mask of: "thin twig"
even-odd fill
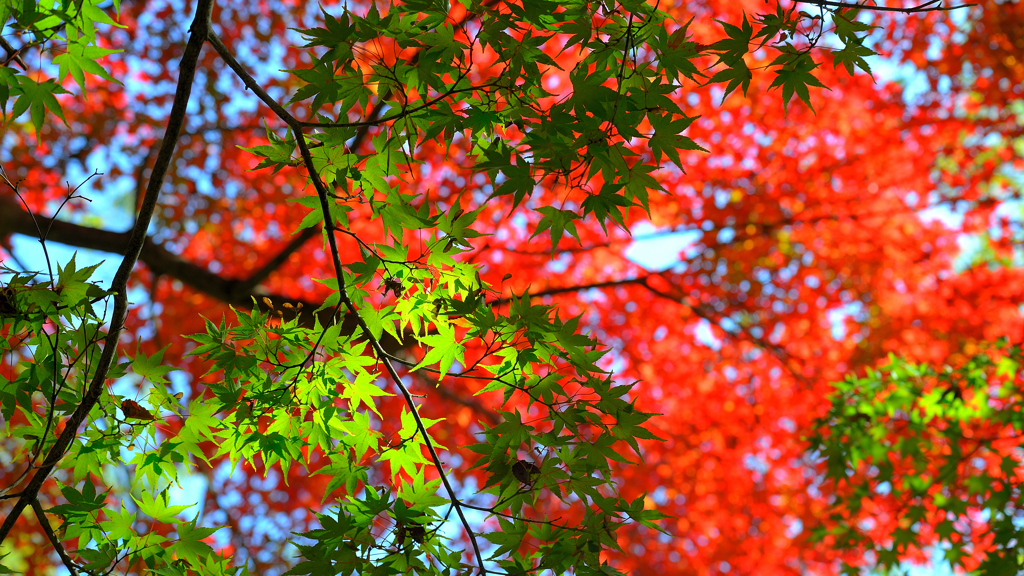
[[[950,6],[942,6],[938,5],[941,0],[933,0],[911,7],[893,7],[844,2],[829,0],[795,0],[799,3],[810,4],[818,6],[827,6],[837,8],[848,8],[862,10],[881,12],[895,12],[908,14],[930,12],[949,11],[976,6],[978,4],[965,4]]]
[[[99,362],[89,387],[75,411],[69,418],[63,431],[49,451],[45,464],[40,466],[9,513],[0,529],[0,542],[4,542],[25,508],[34,501],[40,488],[77,436],[77,431],[101,397],[108,372],[117,352],[119,340],[128,309],[127,284],[146,240],[148,228],[157,203],[161,186],[170,164],[187,112],[187,106],[200,54],[209,31],[213,0],[198,0],[195,18],[190,29],[191,33],[179,66],[180,72],[175,95],[162,144],[125,254],[111,284],[111,289],[114,293],[114,304],[108,331]]]
[[[207,39],[228,66],[242,81],[245,86],[250,90],[282,120],[295,130],[300,129],[302,124],[265,91],[241,65],[213,30],[209,29],[207,33]]]
[[[377,338],[373,337],[370,329],[349,296],[345,285],[339,251],[334,233],[335,227],[334,219],[330,211],[328,192],[315,169],[304,135],[300,130],[296,130],[296,140],[307,169],[317,191],[322,211],[341,301],[356,320],[386,371],[403,396],[426,446],[436,469],[452,503],[471,542],[481,575],[486,575],[487,571],[479,544],[475,532],[466,517],[460,501],[451,483],[418,411],[414,398],[389,359],[386,352]]]
[[[391,379],[402,394],[412,414],[435,467],[473,547],[481,575],[487,574],[482,552],[473,529],[465,515],[460,502],[421,418],[413,396],[406,387],[379,340],[375,338],[348,294],[343,274],[343,268],[335,234],[336,226],[330,210],[330,194],[315,168],[311,154],[303,132],[304,123],[296,119],[267,94],[239,63],[215,33],[209,30],[208,35],[210,42],[232,70],[236,72],[245,85],[251,90],[292,129],[303,162],[317,192],[331,254],[341,302],[355,319]]]

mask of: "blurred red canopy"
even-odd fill
[[[664,536],[638,525],[619,532],[618,566],[637,574],[832,574],[842,559],[858,564],[859,554],[810,537],[825,521],[836,494],[804,439],[827,408],[830,383],[879,364],[889,352],[932,365],[956,364],[997,337],[1021,338],[1023,280],[1016,246],[1022,234],[1014,203],[1020,190],[1024,29],[1024,4],[986,1],[953,13],[862,13],[860,20],[879,27],[870,35],[875,77],[826,62],[813,72],[829,90],[811,89],[812,110],[795,98],[787,104],[764,67],[776,53],[764,48],[745,57],[753,73],[746,96],[736,91],[723,101],[723,85],[687,81],[669,96],[694,118],[685,135],[701,146],[649,175],[668,192],[649,195],[649,213],[633,208],[618,227],[583,218],[553,247],[549,234],[535,235],[544,215],[501,198],[483,203],[474,228],[483,233],[463,259],[480,266],[482,279],[508,297],[525,291],[558,305],[564,318],[582,314],[582,324],[612,349],[616,377],[641,383],[632,390],[640,410],[662,414],[650,422],[664,442],[645,442],[643,462],[620,470],[619,483],[627,500],[648,492],[648,505],[670,515]],[[179,335],[203,332],[205,320],[251,304],[253,296],[315,309],[330,291],[311,279],[333,277],[329,256],[314,229],[290,237],[307,212],[291,203],[308,184],[302,170],[258,170],[251,149],[266,144],[271,112],[247,91],[212,49],[201,56],[189,114],[132,287],[145,301],[131,309],[125,337],[149,355],[166,346],[164,361],[186,370],[187,399],[202,394],[206,366],[185,355],[194,345]],[[50,241],[117,254],[163,133],[190,16],[179,2],[126,1],[104,42],[122,51],[103,60],[117,83],[87,75],[83,98],[60,97],[67,123],[47,122],[37,135],[26,118],[7,118],[0,161],[33,212],[51,216],[72,185],[94,202],[71,201],[51,228]],[[288,533],[306,529],[329,481],[292,466],[287,484],[277,471],[230,470],[217,458],[204,471],[203,515],[231,528],[218,543],[267,574],[288,566]],[[296,32],[323,19],[317,2],[218,2],[212,17],[218,33],[271,96],[283,103],[301,87],[294,76],[279,71],[307,68],[310,60]],[[417,172],[401,190],[439,206],[486,197],[492,182],[473,170],[470,140],[440,136],[416,149]],[[450,448],[473,444],[477,421],[492,422],[498,399],[475,395],[476,381],[449,377],[439,388],[424,379],[411,379],[413,392],[428,395],[423,416],[448,419],[437,440]],[[724,38],[720,21],[736,24],[765,8],[764,2],[709,0],[659,4],[688,27],[698,53]],[[0,192],[5,265],[36,257],[10,234],[32,232],[10,189]],[[24,517],[11,541],[31,573],[40,573],[55,560],[34,521]],[[555,100],[568,91],[577,54],[566,50],[548,55],[563,69],[548,68],[543,84]],[[881,500],[858,513],[873,519],[879,534],[891,533],[900,502]],[[533,207],[565,202],[566,189],[550,178],[529,197]],[[351,230],[369,239],[382,235],[366,204],[350,215]],[[365,47],[364,66],[413,55],[381,45]],[[498,132],[512,142],[525,136],[514,122]],[[8,464],[20,445],[9,437],[0,445]],[[8,485],[21,471],[5,463],[0,485]],[[470,488],[483,474],[453,471]],[[356,142],[365,150],[372,148],[373,127]],[[400,397],[381,398],[381,410],[395,410]],[[501,67],[481,50],[476,66]],[[59,500],[56,484],[46,484],[46,498]],[[458,4],[451,19],[472,19]],[[672,264],[656,270],[644,266],[655,259]]]

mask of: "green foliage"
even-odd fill
[[[18,73],[9,67],[0,69],[0,111],[7,122],[6,103],[14,97],[11,119],[16,118],[26,111],[30,111],[30,119],[37,133],[41,130],[48,110],[66,123],[61,106],[55,95],[69,93],[60,85],[69,74],[80,87],[83,98],[87,96],[86,73],[111,82],[117,82],[99,62],[106,56],[119,51],[99,46],[98,27],[119,26],[106,11],[101,0],[80,0],[72,2],[65,0],[59,2],[30,0],[18,2],[3,0],[0,4],[0,34],[6,34],[8,25],[14,31],[31,37],[34,44],[64,43],[64,52],[54,57],[53,63],[58,65],[58,79],[33,79]],[[114,7],[118,8],[119,2],[115,0]]]
[[[950,565],[962,567],[969,550],[990,539],[995,548],[978,569],[978,573],[991,576],[1021,572],[1024,567],[1024,549],[1017,505],[1019,454],[1005,443],[1024,433],[1024,416],[1018,374],[1024,358],[1021,348],[1002,341],[992,349],[979,351],[957,366],[938,370],[890,356],[888,364],[836,384],[829,413],[817,423],[823,431],[810,438],[811,447],[822,456],[827,478],[835,484],[839,498],[826,526],[815,535],[841,545],[874,551],[881,569],[893,569],[907,551],[930,541],[939,542]],[[873,517],[864,504],[879,499],[899,503],[899,515],[886,521]],[[939,519],[934,533],[922,534],[919,521]],[[978,531],[973,523],[981,514],[988,519],[988,533]]]
[[[83,409],[88,417],[60,461],[62,502],[48,511],[61,518],[82,570],[105,571],[125,558],[160,574],[246,574],[207,544],[216,527],[200,525],[194,509],[171,503],[170,491],[199,466],[220,459],[256,470],[278,469],[286,479],[293,467],[330,478],[317,528],[296,536],[300,559],[288,574],[507,573],[617,573],[602,562],[602,552],[617,548],[616,529],[632,521],[656,530],[663,515],[619,496],[615,470],[640,458],[641,441],[658,441],[645,425],[653,415],[636,409],[626,385],[601,368],[606,349],[572,319],[522,293],[498,307],[501,294],[459,256],[482,234],[473,228],[481,208],[462,198],[444,207],[398,189],[418,171],[414,152],[430,140],[468,139],[475,169],[493,183],[492,199],[511,196],[511,205],[534,213],[533,236],[548,233],[553,251],[567,234],[580,241],[575,222],[591,219],[624,227],[629,209],[648,209],[649,193],[664,191],[651,175],[666,160],[683,169],[686,151],[705,151],[682,133],[694,122],[671,97],[680,79],[706,78],[700,58],[718,57],[711,83],[726,83],[724,95],[750,87],[750,44],[773,45],[782,53],[770,64],[787,103],[794,94],[810,106],[809,86],[819,86],[812,57],[786,41],[797,31],[797,15],[783,11],[723,27],[728,37],[710,46],[699,45],[655,3],[530,2],[493,10],[465,1],[479,15],[472,38],[452,24],[444,2],[411,1],[381,13],[374,2],[366,13],[324,14],[323,26],[299,30],[310,52],[309,67],[290,71],[299,86],[287,105],[309,109],[306,123],[271,105],[288,129],[283,136],[267,125],[267,144],[246,149],[260,159],[254,170],[304,168],[312,186],[295,203],[308,211],[298,229],[320,226],[336,265],[333,277],[317,280],[332,291],[309,322],[297,309],[269,309],[261,302],[223,318],[206,320],[204,331],[191,335],[193,360],[207,367],[204,395],[184,401],[171,387],[162,353],[117,353],[108,373],[96,372],[107,329],[96,306],[110,297],[71,261],[52,276],[8,273],[2,298],[2,352],[18,359],[12,378],[0,374],[0,414],[26,423],[6,431],[23,439],[34,462],[54,448],[62,418]],[[0,107],[13,100],[11,121],[26,111],[38,134],[49,112],[64,120],[59,99],[69,75],[85,95],[91,75],[110,82],[97,30],[115,23],[95,0],[40,2],[0,3],[0,22],[40,43],[62,41],[67,49],[54,59],[58,78],[31,78],[9,67],[0,68]],[[446,421],[423,418],[402,376],[426,373],[440,385],[455,377],[479,382],[478,393],[501,396],[493,424],[482,424],[466,468],[484,478],[478,495],[452,484],[435,437]],[[866,68],[862,26],[844,11],[835,23],[846,48],[835,56],[837,65]],[[568,75],[573,90],[554,99],[541,80],[567,49],[581,54]],[[353,47],[360,42],[393,46],[419,54],[390,63],[360,61]],[[582,195],[581,202],[538,207],[530,199],[538,187],[557,184]],[[365,206],[381,231],[372,242],[349,230],[349,215]],[[382,435],[382,398],[401,394],[397,438]],[[109,506],[106,478],[114,465],[131,471],[118,506]],[[473,50],[491,50],[500,64],[490,77],[474,73]],[[390,99],[380,119],[349,117],[352,110],[365,110],[372,98]],[[370,151],[348,148],[362,127],[376,126]],[[335,236],[348,235],[360,249],[342,259]],[[380,344],[386,336],[404,344],[410,356],[391,355]],[[573,524],[557,520],[562,509],[576,510]],[[113,393],[127,385],[140,391],[132,399]],[[516,142],[503,134],[512,125],[523,134]],[[89,391],[96,376],[109,387]],[[641,154],[631,140],[645,144],[651,154]]]
[[[784,102],[787,106],[794,93],[812,110],[809,87],[827,88],[812,73],[818,65],[810,54],[824,33],[824,14],[816,16],[803,12],[797,13],[795,7],[786,10],[779,3],[775,13],[766,13],[756,16],[757,30],[746,17],[740,26],[719,21],[728,36],[709,47],[709,51],[717,55],[718,65],[725,66],[709,79],[709,83],[727,83],[723,96],[723,101],[740,86],[746,95],[753,75],[745,60],[753,44],[757,50],[772,43],[780,54],[766,66],[777,75],[770,88],[782,88]],[[870,74],[870,69],[864,58],[876,53],[864,45],[867,34],[875,27],[857,20],[858,10],[841,8],[830,13],[836,38],[844,44],[842,48],[833,50],[834,67],[842,66],[853,76],[855,66]],[[817,29],[816,33],[801,32],[808,23]],[[796,46],[795,39],[801,35],[808,36],[801,46]]]

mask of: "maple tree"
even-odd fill
[[[951,562],[996,573],[1016,563],[1018,349],[997,340],[1021,338],[1020,225],[1009,211],[1021,170],[1022,5],[986,2],[952,19],[935,5],[864,10],[838,2],[497,2],[362,4],[199,2],[186,13],[176,2],[2,2],[0,100],[5,112],[0,231],[125,256],[109,285],[74,261],[23,262],[8,241],[0,302],[5,348],[1,393],[5,564],[33,574],[59,562],[72,572],[262,573],[610,571],[677,573],[820,573],[924,557],[926,546],[945,541]],[[647,269],[626,256],[642,228],[688,243],[666,269]],[[909,102],[897,84],[867,75],[874,53],[919,70],[924,94]],[[957,241],[969,235],[979,248],[965,264]],[[936,205],[957,213],[957,224],[928,216]],[[128,233],[103,227],[119,213],[128,215]],[[200,485],[198,507],[177,502]]]

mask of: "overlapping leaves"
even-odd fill
[[[792,12],[724,26],[727,38],[706,47],[691,41],[686,30],[649,2],[462,3],[475,24],[455,20],[444,2],[410,1],[381,12],[374,2],[363,12],[323,13],[323,26],[299,30],[310,50],[310,66],[290,71],[299,86],[285,105],[304,113],[267,123],[267,143],[246,149],[261,159],[255,169],[302,170],[316,194],[295,199],[308,212],[299,226],[348,237],[355,250],[331,254],[343,265],[321,283],[332,291],[308,322],[300,310],[257,302],[252,311],[207,320],[204,331],[191,336],[193,360],[207,365],[203,394],[188,401],[171,392],[161,354],[131,353],[108,377],[125,377],[148,394],[130,399],[108,390],[66,457],[60,504],[49,511],[63,519],[80,567],[101,572],[125,560],[162,574],[243,572],[209,546],[215,527],[202,526],[189,506],[171,503],[172,489],[197,468],[220,461],[261,471],[301,469],[329,477],[317,528],[296,537],[300,559],[290,574],[507,572],[610,573],[601,553],[618,547],[615,531],[629,521],[656,529],[661,514],[619,496],[616,471],[639,458],[642,441],[656,441],[626,384],[607,372],[606,348],[586,333],[580,317],[564,319],[555,308],[519,293],[506,300],[461,256],[482,235],[473,226],[484,204],[496,200],[535,214],[532,236],[548,233],[553,251],[567,234],[578,240],[577,221],[625,226],[629,209],[648,209],[650,194],[663,191],[651,174],[668,161],[683,169],[685,152],[704,150],[683,133],[694,121],[671,96],[687,81],[708,78],[701,66],[717,65],[710,83],[726,83],[725,95],[750,83],[750,44],[777,45],[776,82],[787,102],[794,94],[808,103],[816,64],[807,51],[785,43],[797,28]],[[15,378],[2,382],[0,406],[8,423],[18,412],[27,458],[43,454],[61,415],[78,407],[104,327],[93,306],[106,295],[71,263],[48,285],[16,274],[4,289],[5,349],[23,356]],[[0,70],[0,107],[13,99],[12,119],[26,112],[39,133],[49,111],[63,119],[58,98],[68,75],[83,89],[92,75],[109,82],[98,28],[114,22],[94,1],[80,2],[4,4],[0,22],[42,42],[64,40],[68,49],[56,57],[57,80]],[[404,381],[426,374],[440,386],[456,378],[475,381],[478,396],[493,400],[495,421],[480,425],[478,441],[460,454],[474,459],[462,472],[482,477],[480,492],[448,492],[450,470],[436,455],[449,452],[432,435],[448,422],[421,417]],[[399,185],[417,179],[417,150],[436,138],[468,141],[471,169],[491,180],[490,195],[433,205]],[[857,48],[837,59],[837,65],[862,67],[864,27],[848,17],[840,39]],[[99,485],[111,463],[132,471],[119,506],[107,506],[112,487]],[[365,204],[377,229],[374,235],[354,233],[349,217]],[[559,206],[540,206],[533,198],[540,188],[564,188],[566,200]],[[555,71],[565,72],[572,89],[552,95],[542,80]],[[372,148],[349,149],[363,129],[370,130]],[[388,412],[383,399],[398,392],[406,399]],[[398,351],[382,349],[385,334],[405,346]],[[481,66],[478,52],[493,56],[494,66]],[[477,511],[477,523],[466,521],[466,509]],[[566,53],[579,54],[565,71]]]
[[[837,384],[829,414],[818,423],[823,431],[811,438],[811,445],[823,458],[828,480],[835,483],[838,495],[829,524],[816,535],[837,545],[874,551],[878,563],[886,569],[894,566],[910,551],[926,543],[941,543],[946,561],[965,568],[964,559],[986,548],[988,557],[976,568],[981,574],[1008,574],[1022,570],[1018,503],[1020,455],[1015,440],[1024,430],[1021,403],[1019,369],[1024,358],[1019,347],[1003,342],[989,350],[979,350],[960,364],[939,370],[891,356],[887,365]],[[872,516],[868,503],[876,498],[897,503],[898,516],[886,519]],[[979,514],[988,518],[986,530],[977,530]]]

